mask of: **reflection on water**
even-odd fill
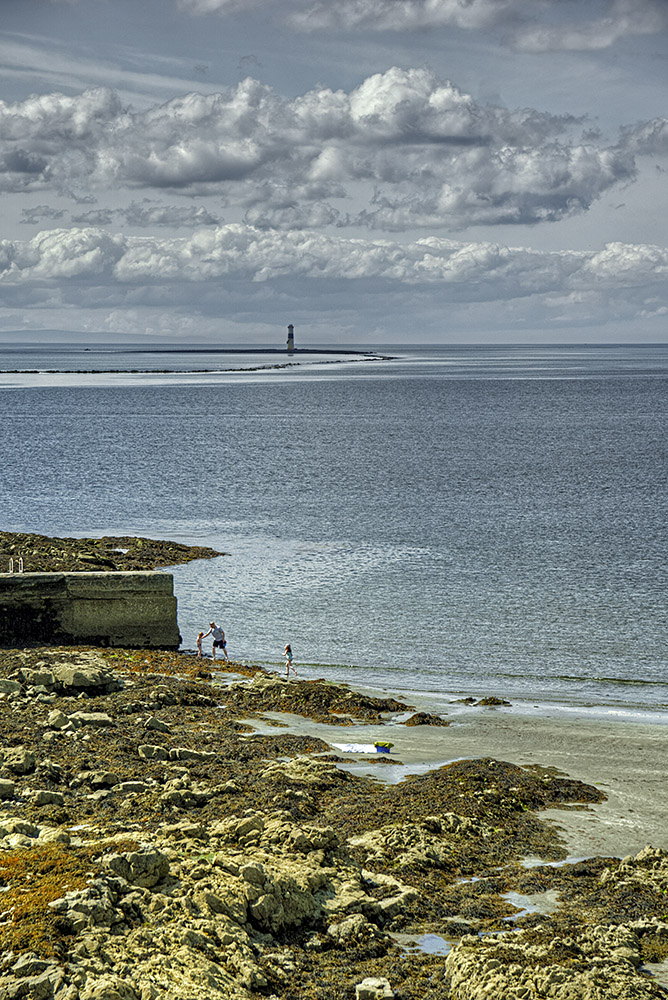
[[[526,895],[511,891],[499,894],[505,901],[518,908],[518,912],[504,918],[506,922],[514,922],[533,913],[548,914],[556,912],[560,904],[560,894],[555,890],[548,890],[543,892]]]
[[[389,936],[405,951],[411,953],[421,953],[433,955],[447,955],[452,948],[454,944],[458,943],[459,939],[453,940],[448,940],[438,934],[432,933],[428,933],[420,935],[413,935],[396,932],[392,932]]]
[[[338,763],[337,767],[352,774],[376,778],[388,785],[398,784],[409,776],[422,775],[451,763],[448,759],[434,763],[408,764],[393,764],[383,763],[379,766],[375,761],[371,763],[363,761],[349,761],[345,763]]]

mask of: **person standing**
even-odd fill
[[[291,668],[296,678],[297,674],[296,669],[293,664],[293,655],[290,644],[286,644],[284,652],[286,659],[286,678],[289,678],[289,673]]]
[[[213,640],[212,647],[212,658],[215,662],[216,656],[216,649],[221,650],[226,661],[228,661],[228,657],[226,649],[226,643],[224,630],[212,621],[208,632],[201,637],[205,638],[211,635]]]
[[[202,640],[204,636],[204,632],[200,631],[197,637],[196,643],[198,652],[197,653],[198,658],[201,658],[203,656],[202,645]]]

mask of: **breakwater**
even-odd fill
[[[22,646],[36,643],[136,647],[177,649],[181,641],[177,621],[177,602],[173,592],[173,576],[168,573],[144,572],[73,572],[61,573],[37,572],[0,574],[0,644],[7,646]]]

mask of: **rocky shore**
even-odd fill
[[[625,859],[608,857],[560,865],[566,854],[556,830],[537,815],[548,806],[583,810],[603,797],[601,791],[545,766],[520,766],[492,759],[460,760],[393,785],[382,781],[388,755],[370,756],[377,777],[355,776],[325,740],[291,734],[275,713],[292,713],[332,725],[351,742],[357,725],[401,720],[429,728],[449,720],[415,713],[396,700],[370,697],[322,680],[290,681],[252,666],[219,664],[178,653],[83,648],[0,650],[0,997],[69,1000],[192,1000],[196,998],[395,998],[625,1000],[668,995],[649,971],[668,955],[668,853],[650,848]],[[535,868],[521,864],[527,856],[543,859]],[[271,733],[259,736],[252,727],[261,722]]]
[[[180,564],[200,559],[208,559],[224,554],[207,547],[185,545],[180,543],[129,536],[104,536],[100,538],[61,538],[32,533],[0,532],[0,571],[6,572],[11,559],[14,563],[14,570],[18,572],[18,563],[21,558],[24,572],[141,571]]]

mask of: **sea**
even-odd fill
[[[668,345],[376,346],[367,354],[242,352],[115,345],[90,347],[63,345],[0,346],[1,528],[63,536],[137,535],[211,546],[226,555],[173,568],[183,649],[194,649],[196,633],[214,619],[225,627],[230,657],[281,670],[283,645],[290,641],[300,678],[328,678],[444,709],[467,697],[498,696],[520,710],[668,723],[668,645],[666,636]]]

